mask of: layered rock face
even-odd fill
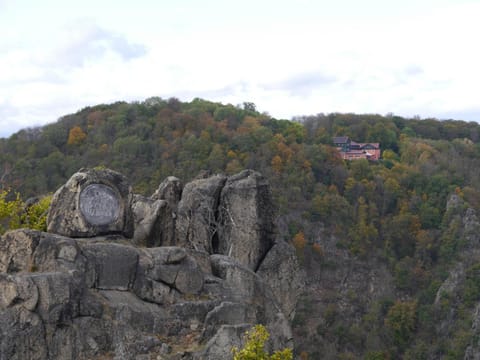
[[[248,170],[229,178],[221,175],[198,178],[183,187],[178,179],[170,177],[161,184],[155,194],[148,198],[133,194],[125,177],[110,170],[86,170],[75,174],[54,196],[48,218],[48,233],[25,229],[8,232],[0,240],[0,360],[13,359],[229,359],[231,346],[241,346],[243,332],[258,322],[266,325],[271,334],[270,347],[275,349],[293,345],[290,321],[293,317],[297,295],[302,291],[303,280],[293,249],[286,243],[275,239],[274,214],[268,185],[261,175]]]

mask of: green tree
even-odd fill
[[[368,179],[370,178],[372,173],[370,165],[367,159],[358,159],[360,160],[351,161],[350,166],[351,175],[355,180],[360,181],[363,179]]]
[[[382,230],[385,241],[385,246],[393,250],[397,259],[400,259],[406,256],[413,256],[414,254],[416,242],[416,237],[421,228],[421,225],[419,217],[410,213],[406,207],[402,207],[399,214],[385,220],[382,226]]]
[[[20,227],[21,221],[21,214],[23,203],[20,198],[20,196],[18,193],[12,200],[8,200],[9,192],[5,190],[0,193],[0,235],[4,233],[7,230]]]
[[[471,306],[477,302],[480,297],[480,264],[477,263],[466,270],[466,278],[464,286],[464,297],[465,303],[469,306]]]
[[[314,220],[318,220],[323,222],[328,225],[340,223],[345,224],[345,226],[349,226],[352,221],[352,208],[347,200],[336,192],[327,192],[324,194],[319,194],[314,196],[312,203],[311,213]]]
[[[389,310],[385,319],[385,326],[392,331],[395,344],[402,348],[404,348],[412,338],[416,328],[417,318],[417,301],[397,301]]]
[[[20,194],[17,193],[13,199],[8,199],[9,195],[9,191],[0,191],[0,235],[6,231],[24,227],[46,232],[46,219],[51,200],[51,196],[44,197],[32,205],[28,205],[22,201]]]
[[[370,220],[368,215],[369,206],[363,197],[359,197],[357,203],[357,211],[356,222],[349,233],[351,239],[350,250],[355,254],[362,256],[366,255],[367,251],[378,236],[378,232],[374,225]]]
[[[377,122],[374,126],[369,128],[367,139],[370,142],[380,143],[383,150],[384,149],[393,149],[394,151],[398,149],[397,142],[397,132],[396,134],[397,129],[393,123],[388,123],[381,121],[382,122]]]
[[[270,355],[265,350],[265,343],[268,339],[270,335],[263,325],[257,325],[245,333],[245,345],[241,350],[236,347],[232,347],[233,359],[236,360],[292,360],[293,358],[292,350],[289,347],[282,350],[278,350]]]
[[[22,227],[26,227],[32,229],[42,231],[46,231],[47,223],[46,224],[48,210],[53,196],[45,196],[37,202],[32,205],[28,206],[24,205],[24,211],[22,215]]]

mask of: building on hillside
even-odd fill
[[[379,143],[358,143],[352,140],[346,136],[340,137],[334,137],[333,142],[334,146],[339,150],[342,159],[349,160],[365,159],[369,160],[376,161],[380,159],[381,152]]]

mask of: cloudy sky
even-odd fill
[[[49,123],[86,106],[123,100],[128,101],[140,100],[153,96],[168,98],[174,96],[186,102],[196,97],[227,103],[254,102],[259,110],[280,118],[324,112],[393,113],[404,116],[436,117],[480,121],[480,102],[477,88],[480,83],[480,47],[477,42],[480,31],[480,1],[448,0],[140,0],[133,1],[105,0],[0,0],[0,136],[7,136],[21,128]]]

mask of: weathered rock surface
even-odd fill
[[[274,209],[268,184],[265,178],[257,172],[250,170],[244,170],[239,174],[229,177],[222,190],[219,207],[220,224],[218,230],[218,253],[233,257],[252,270],[256,271],[262,260],[274,242]]]
[[[258,275],[267,280],[276,298],[281,300],[280,305],[284,314],[291,320],[293,320],[298,296],[303,291],[305,274],[299,270],[298,261],[292,246],[287,243],[279,240],[266,255],[257,272]]]
[[[133,219],[131,206],[132,196],[130,185],[123,175],[108,169],[82,169],[72,176],[64,186],[57,190],[53,197],[47,220],[47,228],[49,232],[71,237],[91,237],[106,234],[121,234],[127,237],[133,237]]]
[[[154,200],[165,200],[173,211],[176,212],[177,206],[181,199],[183,189],[183,185],[181,181],[177,178],[173,176],[169,176],[161,183],[151,198]]]
[[[0,359],[89,359],[93,358],[134,359],[229,359],[231,346],[240,346],[243,332],[258,322],[266,325],[271,334],[270,349],[293,346],[290,322],[297,294],[304,283],[291,247],[278,241],[273,248],[273,215],[267,185],[258,173],[248,172],[238,177],[229,178],[218,176],[195,180],[180,191],[179,182],[170,179],[150,198],[131,194],[127,183],[116,184],[110,179],[118,175],[105,171],[82,170],[56,193],[54,205],[49,216],[49,229],[60,234],[21,229],[9,232],[0,238]],[[102,184],[119,190],[120,215],[125,221],[105,226],[92,225],[83,217],[78,201],[82,191],[92,184]],[[219,210],[223,205],[232,218],[221,224]],[[224,240],[234,257],[219,253]],[[238,237],[229,227],[231,219],[239,233]],[[224,238],[216,236],[222,225]],[[174,221],[178,232],[173,239]],[[184,196],[177,202],[179,192]],[[243,231],[244,225],[253,227]]]
[[[174,219],[172,216],[172,211],[167,201],[163,200],[155,200],[139,195],[134,195],[133,200],[132,207],[135,225],[133,240],[135,244],[150,247],[174,245]]]
[[[219,201],[220,194],[227,177],[220,175],[207,178],[197,179],[185,185],[183,190],[182,197],[178,205],[178,211],[176,223],[176,228],[177,242],[180,246],[184,246],[210,253],[214,250],[215,241],[217,238],[217,220],[218,214],[217,210]]]

